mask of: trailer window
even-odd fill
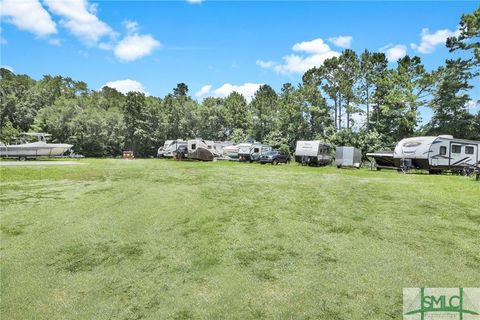
[[[254,148],[254,153],[258,153],[259,152],[259,148]]]
[[[446,146],[441,146],[440,149],[440,155],[446,155],[447,151],[447,150]]]
[[[195,150],[196,148],[196,144],[192,144],[191,147],[192,150]]]
[[[470,146],[466,146],[465,149],[465,153],[468,154],[474,154],[474,147]]]
[[[452,145],[452,153],[461,153],[461,145]]]

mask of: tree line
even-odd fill
[[[472,13],[463,15],[460,22],[460,34],[447,40],[446,44],[451,52],[461,52],[461,58],[446,60],[444,65],[433,71],[427,71],[419,57],[406,56],[398,60],[395,67],[390,68],[384,53],[365,51],[359,54],[347,48],[340,56],[327,59],[323,65],[307,70],[298,86],[286,82],[278,93],[268,85],[262,85],[249,102],[239,93],[233,92],[225,98],[209,97],[199,102],[188,95],[188,85],[181,83],[163,98],[150,96],[137,92],[122,93],[106,86],[100,90],[90,90],[85,82],[74,80],[68,77],[46,75],[41,80],[35,80],[26,75],[18,75],[4,68],[0,69],[1,108],[0,113],[0,141],[11,144],[21,132],[36,131],[51,133],[54,140],[73,144],[76,152],[89,156],[100,157],[118,156],[122,150],[130,149],[140,156],[154,155],[157,149],[167,139],[202,137],[209,140],[228,140],[234,142],[250,140],[263,141],[277,148],[292,151],[297,140],[320,139],[338,145],[353,145],[365,152],[390,147],[402,138],[418,135],[450,134],[460,138],[480,140],[480,110],[476,115],[468,111],[470,99],[469,93],[479,76],[480,56],[480,8]],[[432,120],[422,125],[419,109],[423,107],[432,109]]]

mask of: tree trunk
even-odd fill
[[[369,131],[369,85],[367,80],[366,85],[366,109],[367,114],[366,121],[366,128],[367,134]]]
[[[341,130],[342,126],[342,118],[341,120],[342,114],[342,101],[341,94],[339,94],[338,112],[338,129]]]
[[[348,98],[347,101],[346,107],[347,117],[347,129],[350,129],[350,102]]]
[[[334,121],[335,129],[338,130],[337,119],[337,107],[338,103],[337,101],[337,97],[335,94],[334,105]]]

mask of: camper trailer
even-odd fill
[[[335,163],[338,168],[347,167],[351,167],[360,168],[362,159],[362,155],[361,150],[353,147],[347,146],[336,147],[336,152]]]
[[[479,141],[456,139],[452,136],[448,135],[442,135],[430,137],[416,137],[404,139],[399,142],[395,148],[393,155],[393,160],[396,167],[403,169],[418,169],[429,170],[430,173],[440,173],[443,171],[462,172],[467,169],[472,169],[480,165],[479,151],[480,145]]]
[[[214,142],[209,140],[205,140],[198,138],[196,139],[188,140],[186,149],[187,153],[186,158],[190,159],[206,161],[211,161],[222,155],[214,148]]]
[[[180,139],[176,139],[178,140],[166,140],[163,146],[158,149],[157,153],[157,157],[160,158],[170,158],[175,157],[176,154],[178,149],[182,146],[186,146],[188,142]]]
[[[252,143],[242,143],[238,145],[238,155],[239,161],[248,161],[252,162],[255,161],[259,161],[262,154],[264,154],[272,150],[272,147],[268,145],[263,145],[262,143],[258,142],[254,142]]]
[[[311,165],[316,166],[323,165],[327,165],[331,163],[332,159],[331,153],[332,149],[330,145],[321,141],[317,140],[315,141],[297,141],[295,153],[295,161],[304,165]]]

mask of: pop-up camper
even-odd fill
[[[297,141],[295,153],[295,161],[304,165],[312,165],[317,166],[330,164],[332,160],[331,152],[332,150],[331,146],[323,141],[316,140],[314,141]]]

